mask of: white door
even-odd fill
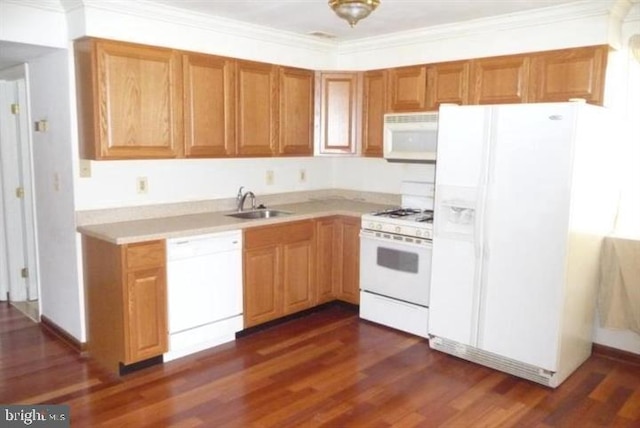
[[[487,201],[484,222],[484,260],[481,302],[479,348],[540,367],[555,370],[561,307],[561,297],[570,202],[572,135],[576,111],[574,106],[565,104],[533,104],[496,107],[487,191]]]
[[[480,282],[481,250],[476,221],[482,208],[481,201],[482,184],[486,181],[486,145],[491,129],[488,125],[491,112],[489,108],[481,106],[444,106],[440,108],[436,172],[435,210],[429,320],[429,333],[462,343],[475,346],[477,334],[478,302]]]
[[[32,172],[26,80],[26,70],[25,65],[0,73],[0,165],[2,169],[0,175],[1,183],[0,187],[2,195],[0,206],[2,212],[1,216],[0,237],[2,241],[0,257],[0,300],[4,300],[9,292],[10,301],[36,300],[38,298],[35,220],[34,219],[35,206],[32,181]]]

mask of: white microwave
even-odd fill
[[[417,113],[393,113],[384,115],[383,142],[383,148],[384,158],[389,162],[436,162],[436,156],[438,121],[438,112],[419,112]]]

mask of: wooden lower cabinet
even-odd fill
[[[350,303],[359,304],[359,242],[360,219],[355,217],[341,216],[323,218],[316,222],[316,279],[318,299],[318,303],[322,303],[336,299]]]
[[[102,240],[84,236],[83,241],[85,281],[86,287],[88,339],[88,350],[90,355],[110,370],[118,372],[121,367],[159,356],[168,351],[168,332],[165,241],[161,240],[125,245],[117,245]]]
[[[244,328],[250,327],[309,308],[316,304],[314,262],[315,257],[314,224],[311,220],[246,229],[244,236],[244,252],[243,256],[244,282]]]

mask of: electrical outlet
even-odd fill
[[[307,178],[306,171],[305,169],[300,169],[299,172],[299,182],[302,183],[306,182]]]
[[[138,177],[137,179],[136,186],[138,195],[139,194],[147,194],[148,192],[148,182],[147,177]]]
[[[79,176],[82,178],[87,178],[91,177],[91,161],[87,159],[80,159],[79,166]]]
[[[266,171],[265,180],[267,185],[273,185],[274,183],[274,171],[272,170],[268,170]]]

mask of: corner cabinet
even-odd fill
[[[311,220],[245,229],[244,236],[243,266],[244,274],[244,328],[250,327],[312,307],[316,304],[314,263],[315,259],[314,224]]]
[[[180,56],[175,50],[97,39],[83,39],[75,43],[80,143],[80,157],[91,159],[172,158],[182,156],[183,128],[182,105]]]
[[[318,124],[317,131],[319,142],[319,153],[324,154],[356,154],[359,137],[359,119],[361,88],[359,73],[348,72],[336,73],[319,72],[316,77],[316,120]]]
[[[89,355],[111,370],[119,373],[125,366],[160,356],[168,350],[168,336],[165,241],[154,241],[123,245],[118,245],[90,237],[84,236],[83,241],[85,279],[87,306],[88,346]]]

